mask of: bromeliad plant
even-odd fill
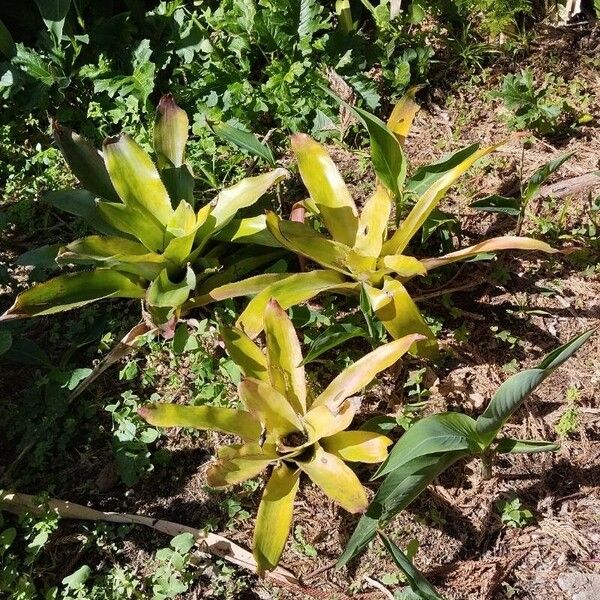
[[[406,179],[406,163],[402,147],[418,108],[413,98],[414,89],[398,103],[387,124],[361,109],[351,108],[366,125],[370,135],[372,160],[377,179],[375,192],[367,200],[360,212],[327,150],[305,134],[292,136],[292,149],[297,161],[301,177],[309,193],[304,205],[312,218],[312,224],[283,220],[272,212],[267,213],[266,224],[270,232],[282,246],[319,264],[324,270],[295,274],[271,285],[255,296],[241,315],[238,323],[251,338],[262,330],[262,317],[266,303],[274,296],[284,308],[309,299],[325,290],[351,294],[365,293],[373,310],[394,339],[416,331],[430,339],[418,345],[422,354],[435,350],[434,336],[405,287],[406,282],[443,265],[471,258],[480,253],[511,249],[554,251],[547,243],[526,237],[508,236],[493,238],[437,258],[419,258],[407,253],[409,243],[419,231],[452,184],[480,158],[494,150],[495,146],[481,147],[474,144],[430,165],[418,169],[410,178]],[[411,198],[415,204],[396,230],[390,231],[390,221],[395,200],[399,209]],[[235,290],[235,286],[216,291],[220,298]]]
[[[441,413],[425,417],[411,426],[390,451],[389,457],[379,468],[374,478],[385,477],[366,513],[361,519],[338,563],[344,565],[362,551],[388,521],[407,506],[439,475],[458,460],[467,457],[481,457],[485,465],[491,465],[494,455],[504,453],[531,453],[557,450],[558,444],[546,441],[523,440],[498,436],[503,426],[534,390],[538,386],[581,347],[593,334],[595,330],[590,330],[577,336],[545,356],[538,366],[515,374],[502,384],[483,413],[476,420],[465,414],[454,412]]]
[[[366,492],[354,472],[345,462],[379,463],[386,458],[390,440],[381,434],[360,430],[347,430],[353,419],[358,403],[352,396],[361,390],[381,371],[395,363],[421,335],[410,335],[382,346],[368,354],[341,373],[314,400],[307,389],[300,345],[291,321],[276,301],[269,301],[265,313],[266,354],[238,328],[222,328],[222,336],[228,352],[245,376],[237,389],[245,410],[207,406],[182,406],[170,404],[155,404],[141,409],[140,414],[152,425],[164,427],[188,427],[225,432],[239,436],[243,442],[220,448],[216,463],[207,471],[209,485],[219,488],[239,483],[256,476],[271,466],[272,470],[259,507],[254,534],[254,555],[261,572],[275,568],[283,551],[292,523],[294,499],[298,490],[301,473],[305,473],[328,497],[352,513],[364,511],[368,503]]]
[[[285,170],[279,168],[259,176],[247,178],[220,192],[214,200],[198,209],[194,209],[194,178],[185,160],[185,147],[188,136],[188,117],[169,94],[159,102],[154,125],[154,149],[157,159],[156,166],[145,150],[125,134],[106,139],[101,154],[87,140],[65,127],[54,124],[54,136],[68,164],[85,189],[67,190],[50,194],[45,198],[53,205],[81,217],[101,234],[88,236],[56,249],[56,262],[61,265],[85,265],[92,269],[58,276],[35,286],[19,295],[11,308],[3,315],[4,319],[50,314],[80,306],[100,299],[118,297],[142,299],[153,323],[169,331],[180,315],[182,307],[196,288],[210,290],[212,286],[234,281],[274,258],[273,248],[225,254],[226,248],[214,238],[221,237],[226,226],[236,235],[235,217],[238,210],[252,205],[272,186],[288,175]]]

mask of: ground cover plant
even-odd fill
[[[413,0],[409,2],[234,0],[224,2],[35,0],[22,11],[0,11],[0,288],[0,373],[0,597],[24,599],[307,598],[566,599],[597,593],[599,322],[598,31],[592,3],[566,3]]]

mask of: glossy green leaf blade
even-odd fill
[[[186,270],[185,275],[180,281],[173,281],[170,277],[167,269],[163,269],[157,278],[153,280],[147,290],[146,299],[150,306],[165,308],[179,308],[186,302],[190,294],[194,290],[196,283],[196,279],[193,270],[188,266]]]
[[[178,167],[170,167],[162,169],[160,172],[161,179],[166,188],[171,201],[172,206],[175,207],[183,200],[194,206],[194,195],[195,179],[186,163]]]
[[[342,344],[351,339],[358,337],[368,337],[368,332],[362,328],[349,323],[340,323],[332,325],[325,330],[311,342],[306,356],[302,362],[305,365],[313,361],[326,352]]]
[[[108,235],[121,235],[124,233],[109,223],[102,214],[95,199],[95,195],[86,190],[80,189],[73,189],[50,192],[43,195],[43,200],[52,206],[71,214],[81,217],[85,222],[100,233]]]
[[[326,291],[353,292],[358,284],[352,283],[347,283],[347,279],[341,274],[334,271],[312,271],[312,272],[293,274],[279,280],[264,289],[253,298],[238,319],[237,325],[244,330],[247,335],[252,338],[256,337],[264,328],[264,313],[268,302],[274,297],[284,310],[308,300]]]
[[[282,462],[274,468],[270,478],[265,487],[258,510],[253,539],[253,554],[257,564],[259,575],[276,567],[284,549],[292,524],[294,500],[299,487],[300,471],[296,469],[292,469]]]
[[[0,19],[0,51],[7,59],[11,59],[16,53],[16,46],[12,37],[12,36],[7,28],[4,23]]]
[[[86,189],[99,197],[109,201],[119,201],[119,197],[112,183],[101,153],[85,138],[54,120],[53,125],[53,136],[72,172]]]
[[[255,440],[259,438],[261,431],[260,422],[248,412],[229,408],[208,406],[188,406],[166,403],[158,403],[140,408],[138,412],[142,418],[152,425],[160,427],[188,427],[203,430],[218,431],[239,436],[248,440]]]
[[[260,141],[254,134],[232,126],[227,123],[223,122],[213,126],[212,128],[215,134],[219,137],[237,148],[247,152],[252,155],[265,159],[273,168],[275,165],[275,159],[271,150],[268,145]]]
[[[402,551],[383,533],[379,532],[382,542],[392,557],[395,563],[405,576],[410,588],[420,600],[443,600],[443,598],[439,595],[435,589],[419,571]]]
[[[468,451],[457,451],[455,452],[422,456],[404,464],[386,477],[368,508],[366,514],[362,516],[337,564],[338,567],[344,566],[366,548],[369,543],[375,536],[379,527],[407,506],[441,473],[457,460],[468,453]]]
[[[423,456],[458,451],[478,452],[483,449],[475,427],[475,420],[464,414],[448,412],[428,416],[418,421],[408,429],[394,446],[387,459],[379,468],[373,478],[382,477],[399,468],[410,461]]]
[[[93,271],[73,273],[59,276],[41,284],[36,285],[19,295],[12,306],[2,316],[0,320],[45,315],[63,311],[78,307],[97,300],[114,297],[131,298],[144,298],[145,288],[137,278],[108,269],[97,269]]]
[[[573,156],[574,152],[570,152],[550,161],[538,169],[529,179],[522,195],[525,202],[528,202],[537,196],[541,187],[544,182],[564,164],[567,160]]]
[[[494,446],[494,451],[500,453],[511,453],[516,454],[533,453],[555,451],[560,448],[560,444],[543,440],[523,440],[511,438],[503,438]]]
[[[402,191],[407,169],[406,159],[399,140],[384,122],[364,109],[347,105],[350,109],[365,125],[369,134],[371,149],[371,158],[374,170],[379,180],[398,201],[402,196]]]
[[[46,269],[56,269],[57,267],[56,259],[62,246],[61,244],[51,244],[32,249],[22,254],[16,259],[15,264],[25,266],[35,266],[42,267]]]
[[[65,19],[70,8],[71,0],[35,0],[43,20],[48,29],[54,38],[57,45],[61,43]]]
[[[477,143],[444,159],[420,170],[413,177],[414,186],[408,184],[407,191],[418,194],[417,201],[406,218],[400,225],[392,237],[384,244],[382,252],[386,254],[402,253],[410,241],[425,222],[428,216],[438,204],[451,185],[479,159],[494,150],[496,146],[480,148]]]
[[[471,203],[470,207],[481,211],[504,214],[512,216],[518,216],[521,211],[521,200],[518,198],[513,198],[496,195],[490,195]]]
[[[305,134],[297,134],[291,137],[292,150],[297,159],[301,177],[326,227],[331,234],[333,239],[351,248],[355,241],[358,222],[358,215],[356,206],[340,174],[326,149],[320,144]]]
[[[162,255],[149,252],[145,246],[135,241],[113,236],[89,236],[73,242],[61,248],[56,259],[58,264],[92,264],[114,268],[120,271],[137,275],[150,280],[154,279],[165,267],[166,262]]]
[[[518,408],[531,392],[556,369],[575,353],[582,345],[588,341],[595,331],[593,328],[577,336],[547,355],[536,368],[524,370],[512,376],[500,386],[484,413],[477,420],[477,432],[489,444],[503,425]]]
[[[266,356],[256,344],[238,328],[222,326],[219,331],[228,353],[231,358],[241,369],[245,376],[260,380],[266,382],[270,382]]]
[[[119,196],[126,205],[134,208],[144,215],[145,219],[152,220],[165,227],[171,218],[173,213],[170,198],[157,170],[150,157],[135,141],[124,133],[113,138],[109,138],[103,143],[104,160],[112,182]]]

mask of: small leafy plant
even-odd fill
[[[385,477],[366,513],[361,519],[338,563],[344,565],[364,549],[377,533],[378,528],[411,503],[427,486],[436,477],[461,458],[479,456],[488,464],[495,453],[532,453],[556,450],[559,446],[553,442],[497,438],[498,434],[506,422],[536,387],[580,348],[595,332],[590,329],[549,353],[536,368],[524,370],[512,376],[502,384],[483,413],[476,420],[465,414],[453,412],[441,413],[426,417],[412,425],[391,450],[388,458],[379,468],[374,478]]]
[[[184,305],[193,291],[204,292],[241,276],[273,259],[273,250],[226,255],[224,246],[214,240],[225,227],[231,224],[238,210],[252,205],[274,184],[286,177],[286,171],[280,168],[256,177],[247,178],[220,192],[214,200],[195,210],[194,178],[185,160],[185,147],[188,136],[188,117],[168,94],[159,102],[154,127],[154,149],[157,159],[156,166],[145,150],[126,134],[105,139],[102,154],[77,133],[55,123],[53,134],[68,164],[85,189],[75,189],[49,194],[46,198],[52,205],[79,216],[100,233],[54,249],[57,263],[63,265],[84,265],[93,269],[61,275],[21,293],[2,319],[45,315],[78,307],[97,300],[117,297],[142,299],[150,321],[170,337]]]
[[[523,528],[534,520],[534,516],[532,512],[523,506],[519,498],[514,498],[512,499],[505,499],[497,502],[497,507],[502,523],[513,528]]]
[[[225,432],[240,437],[244,442],[219,449],[217,462],[208,469],[207,478],[209,485],[219,488],[237,484],[257,476],[271,466],[272,472],[264,490],[257,516],[254,534],[254,554],[260,572],[274,568],[279,561],[292,525],[293,504],[303,472],[331,499],[351,513],[362,512],[368,504],[366,492],[354,472],[345,462],[378,463],[385,459],[390,441],[386,436],[364,430],[348,431],[358,406],[354,395],[370,382],[376,374],[395,363],[421,336],[413,334],[382,346],[368,354],[338,375],[315,399],[307,389],[300,345],[291,320],[275,300],[267,304],[265,315],[266,354],[238,328],[222,328],[222,335],[227,351],[246,375],[237,388],[245,410],[207,406],[184,406],[162,403],[142,407],[140,413],[151,425],[162,427],[189,427]]]

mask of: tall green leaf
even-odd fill
[[[227,123],[223,122],[213,126],[212,129],[217,136],[239,149],[247,152],[252,155],[257,156],[267,161],[270,166],[275,167],[275,159],[271,150],[267,145],[259,140],[254,134],[232,126]]]

